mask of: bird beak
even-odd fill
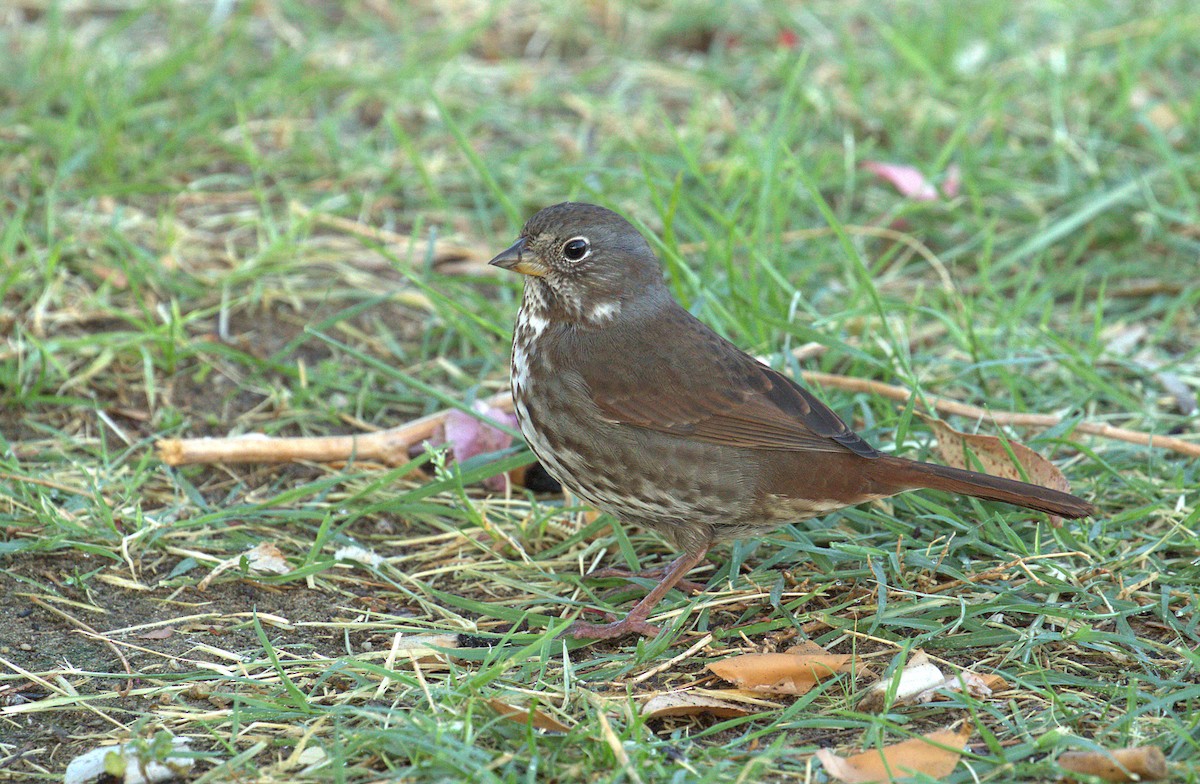
[[[525,238],[520,238],[515,243],[492,259],[489,264],[503,269],[510,270],[523,274],[539,277],[544,277],[548,269],[532,255],[526,256],[527,247]]]

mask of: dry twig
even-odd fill
[[[159,441],[157,447],[160,459],[172,466],[206,463],[245,463],[376,461],[389,465],[399,465],[409,460],[409,449],[430,438],[444,422],[449,410],[443,410],[397,427],[371,433],[342,436],[287,438],[248,435],[225,438],[169,439]],[[1056,415],[998,411],[943,398],[935,398],[929,404],[940,413],[991,421],[997,424],[1047,428],[1061,424],[1062,418]],[[1168,450],[1192,457],[1200,457],[1200,445],[1176,438],[1116,427],[1101,423],[1080,422],[1075,427],[1075,432]],[[899,401],[906,401],[913,394],[909,389],[870,380],[816,371],[803,371],[802,376],[805,381],[816,385],[872,394]],[[504,411],[513,410],[509,392],[503,392],[486,399],[488,405]]]
[[[993,421],[997,424],[1047,428],[1061,424],[1062,418],[1055,415],[992,410],[944,398],[931,399],[931,405],[940,413]],[[1081,422],[1074,427],[1075,432],[1168,450],[1193,457],[1200,457],[1200,445],[1176,438],[1116,427],[1101,423]],[[856,392],[866,392],[899,401],[906,401],[913,393],[908,389],[875,381],[813,371],[803,371],[803,378],[810,383]]]

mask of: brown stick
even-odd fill
[[[989,420],[999,424],[1040,427],[1052,427],[1062,423],[1062,418],[1055,415],[996,411],[944,398],[935,398],[930,402],[939,413]],[[1169,450],[1193,457],[1200,457],[1200,443],[1192,443],[1176,438],[1116,427],[1101,423],[1081,422],[1074,427],[1076,432]],[[907,401],[913,392],[909,389],[880,382],[814,371],[803,371],[802,376],[808,382],[855,392],[865,392],[900,401]]]
[[[344,436],[312,437],[269,437],[256,434],[222,438],[165,439],[156,444],[160,460],[171,466],[204,463],[273,463],[310,461],[315,462],[333,462],[353,459],[382,462],[389,465],[399,465],[409,461],[409,448],[432,437],[437,429],[445,420],[448,410],[442,410],[397,427],[374,432]],[[485,399],[488,406],[511,412],[513,406],[510,393],[506,391]]]
[[[449,410],[443,410],[397,427],[370,433],[341,436],[299,438],[280,438],[252,435],[225,438],[165,439],[157,443],[160,460],[171,466],[205,463],[231,463],[334,462],[353,459],[382,462],[389,465],[400,465],[408,460],[410,448],[430,438],[445,419]],[[1054,427],[1063,420],[1054,415],[997,411],[943,398],[935,398],[930,402],[939,413],[988,420],[1002,425]],[[1094,423],[1082,422],[1075,425],[1075,432],[1164,449],[1192,457],[1200,457],[1200,445],[1176,438]],[[805,371],[801,374],[806,382],[853,392],[863,392],[903,402],[913,394],[910,389],[870,380],[814,371]],[[506,411],[512,411],[511,395],[506,391],[487,398],[487,405]],[[807,345],[796,350],[811,355]]]

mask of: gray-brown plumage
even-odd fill
[[[675,302],[663,282],[657,258],[641,234],[618,214],[593,204],[565,203],[543,209],[527,222],[518,241],[490,263],[526,275],[523,299],[513,336],[512,389],[519,427],[544,467],[576,496],[626,522],[655,529],[684,553],[668,567],[660,583],[623,619],[603,626],[576,622],[570,630],[575,637],[603,638],[659,631],[646,621],[654,605],[719,541],[763,533],[779,526],[912,489],[935,489],[1001,501],[1071,518],[1092,514],[1093,506],[1075,496],[1022,482],[884,455],[856,435],[834,412],[789,378],[759,363],[704,325]]]

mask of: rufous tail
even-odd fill
[[[1007,503],[1072,519],[1093,515],[1096,509],[1092,504],[1071,494],[1028,483],[950,467],[889,456],[881,456],[875,460],[886,466],[888,479],[908,489],[933,489]]]

